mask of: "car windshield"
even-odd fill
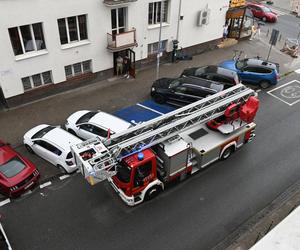
[[[272,12],[271,9],[270,9],[267,7],[262,7],[263,12],[268,13],[268,12]]]
[[[76,124],[79,124],[87,122],[95,115],[99,112],[96,111],[93,111],[89,112],[80,117],[77,121]]]
[[[18,158],[20,157],[15,156],[5,163],[1,165],[0,166],[0,172],[6,176],[8,178],[10,178],[16,175],[22,171],[25,167],[24,163]]]
[[[175,80],[171,82],[169,86],[169,88],[172,88],[170,89],[178,87],[180,85],[180,81],[179,80]]]
[[[50,131],[55,128],[57,127],[54,126],[48,126],[40,130],[31,137],[33,139],[37,138],[41,138]]]
[[[236,62],[236,67],[237,69],[241,69],[248,64],[246,62],[245,60],[240,60]]]
[[[118,164],[117,169],[117,178],[121,181],[127,183],[131,182],[130,181],[131,172],[131,168],[125,163],[127,162],[121,161],[122,162]]]

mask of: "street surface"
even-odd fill
[[[159,247],[161,249],[209,249],[225,237],[238,226],[269,203],[284,190],[300,178],[300,173],[297,165],[299,152],[298,145],[300,135],[298,123],[300,116],[300,103],[289,105],[277,98],[286,98],[286,95],[276,97],[266,92],[260,91],[259,95],[261,107],[256,119],[257,121],[256,138],[249,144],[244,146],[229,159],[223,162],[218,162],[203,172],[178,185],[171,187],[154,200],[133,208],[127,207],[114,192],[107,182],[101,183],[93,187],[89,186],[78,173],[64,180],[55,182],[51,185],[42,189],[37,189],[31,194],[0,208],[8,234],[13,245],[17,249],[151,249]],[[281,86],[296,79],[300,80],[300,76],[296,74],[282,80]],[[283,87],[281,93],[288,92],[289,84]],[[290,95],[296,102],[299,98],[296,93]]]

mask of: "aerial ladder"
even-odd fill
[[[221,92],[215,94],[193,103],[156,118],[142,123],[130,128],[123,132],[113,135],[109,138],[102,140],[98,137],[87,140],[71,147],[76,162],[81,172],[88,182],[92,185],[112,177],[117,173],[116,165],[124,158],[158,144],[164,141],[172,139],[182,132],[197,125],[204,124],[223,115],[229,105],[235,104],[237,105],[244,104],[251,96],[255,97],[257,95],[255,91],[242,84],[238,84]]]

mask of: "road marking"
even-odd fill
[[[300,69],[298,69],[294,71],[297,73],[300,74]]]
[[[261,89],[257,89],[256,92],[257,93],[261,92]]]
[[[141,107],[151,111],[158,114],[163,115],[165,114],[163,113],[162,113],[156,110],[149,107],[143,105],[139,103],[136,104]]]
[[[32,190],[28,190],[28,191],[22,194],[21,197],[27,196],[28,195],[32,193]]]
[[[62,175],[64,176],[60,176],[59,179],[62,180],[63,180],[70,177],[70,175]]]
[[[49,181],[45,183],[41,185],[40,184],[40,189],[41,189],[48,186],[52,184],[52,183],[53,182]]]
[[[80,173],[81,171],[79,169],[75,172],[77,173]]]
[[[281,101],[286,104],[290,106],[292,106],[297,103],[300,102],[300,98],[297,98],[299,99],[295,101],[291,103],[290,103],[282,99],[276,95],[272,93],[270,93],[278,89],[281,89],[290,84],[296,82],[300,83],[298,80],[293,80],[289,82],[279,86],[267,92],[270,95]],[[281,94],[284,98],[286,96],[284,96]]]
[[[0,207],[5,205],[11,202],[11,200],[9,198],[0,202]]]

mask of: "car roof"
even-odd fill
[[[253,58],[247,58],[249,59],[245,59],[245,63],[246,61],[247,65],[252,66],[260,66],[268,68],[275,69],[277,68],[276,64],[271,62],[259,59]]]
[[[260,7],[266,7],[262,4],[253,2],[247,2],[246,4],[248,5]]]
[[[131,124],[127,122],[122,119],[108,113],[100,111],[89,120],[89,123],[92,123],[96,125],[110,129],[114,132],[120,132],[125,130],[131,126]]]
[[[212,82],[213,83],[219,84],[218,83],[213,81],[201,78],[195,77],[181,77],[183,78],[178,78],[178,80],[179,80],[181,84],[188,83],[188,84],[192,84],[200,86],[210,86]]]
[[[56,127],[43,136],[42,138],[46,140],[55,144],[66,151],[70,151],[70,146],[76,144],[81,143],[82,141],[82,140],[66,131],[59,127]]]

